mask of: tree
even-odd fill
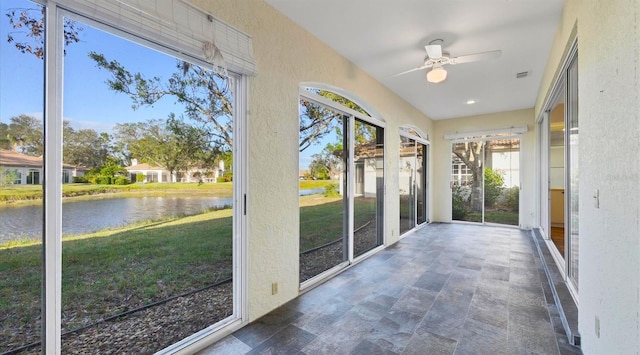
[[[27,53],[32,54],[39,59],[44,59],[44,21],[45,7],[39,8],[9,9],[5,15],[8,17],[10,26],[17,31],[7,33],[7,43],[13,43],[16,49],[23,53]],[[79,34],[83,29],[70,19],[65,18],[64,23],[64,36],[65,46],[80,41]]]
[[[313,178],[324,180],[329,179],[341,170],[342,160],[341,161],[342,153],[342,144],[334,144],[328,143],[323,150],[319,153],[312,155],[312,160],[309,166],[310,173]]]
[[[313,145],[332,132],[335,132],[340,141],[343,136],[343,126],[340,120],[344,115],[332,109],[315,103],[301,97],[300,106],[301,104],[300,125],[299,129],[300,133],[299,150],[301,152]],[[352,101],[332,92],[324,90],[312,89],[310,91],[320,96],[327,98],[364,115],[369,116],[362,108]],[[371,125],[356,121],[355,126],[355,135],[354,139],[357,144],[364,144],[371,141],[376,132],[376,128]]]
[[[220,153],[215,144],[211,144],[209,134],[202,130],[186,123],[171,115],[166,121],[158,120],[149,120],[144,122],[117,124],[114,128],[115,132],[114,136],[117,140],[116,146],[122,150],[121,155],[137,159],[141,162],[145,162],[162,167],[172,173],[184,171],[192,167],[207,168],[214,166],[216,161],[220,159]]]
[[[99,134],[94,129],[81,129],[76,131],[71,127],[69,122],[65,120],[63,130],[63,161],[68,164],[92,168],[104,165],[109,154],[109,146],[110,138],[108,134],[104,133]]]
[[[199,129],[208,133],[211,143],[220,148],[225,147],[229,148],[233,146],[232,122],[232,105],[229,95],[228,81],[217,73],[183,61],[178,60],[176,66],[178,70],[166,82],[157,77],[150,78],[141,73],[132,74],[118,62],[114,60],[109,61],[101,54],[90,51],[89,55],[95,62],[98,67],[110,72],[112,76],[106,83],[112,90],[129,95],[134,110],[144,106],[151,106],[164,97],[173,97],[180,103],[184,105],[186,118],[200,125]]]
[[[34,117],[23,114],[19,116],[15,116],[10,119],[10,123],[7,128],[7,137],[11,147],[14,151],[33,156],[39,156],[43,154],[43,148],[44,140],[42,123]]]
[[[7,124],[0,122],[0,149],[8,150],[12,149],[12,146],[10,141],[9,140],[8,124]]]

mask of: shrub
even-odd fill
[[[135,182],[144,182],[145,180],[145,175],[141,173],[139,173],[135,175]]]
[[[111,184],[111,177],[107,176],[99,175],[95,177],[96,184],[106,185]]]
[[[327,186],[323,194],[326,197],[336,197],[340,195],[338,188],[338,184],[334,183]]]
[[[224,180],[222,181],[227,182],[232,182],[233,180],[233,174],[229,171],[227,172],[225,172],[223,178]]]
[[[216,180],[217,183],[220,183],[225,182],[225,178],[223,177],[217,177]]]
[[[452,219],[457,220],[464,220],[469,212],[464,196],[464,192],[462,190],[461,186],[454,186],[452,193]]]
[[[123,176],[118,176],[113,179],[113,184],[118,185],[127,185],[131,183],[128,178],[127,178]]]
[[[495,203],[497,199],[500,195],[502,191],[504,182],[503,177],[496,171],[492,169],[486,168],[484,170],[484,207],[492,207]]]
[[[505,190],[505,204],[508,209],[514,212],[518,212],[519,208],[519,186],[515,186]]]
[[[73,183],[89,183],[89,180],[84,176],[74,176],[72,180]]]

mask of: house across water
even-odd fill
[[[35,185],[42,184],[43,176],[42,170],[43,164],[43,156],[32,156],[9,150],[0,150],[0,180],[3,184],[28,185]],[[69,164],[63,164],[62,179],[62,183],[71,183],[74,177],[83,176],[86,171],[86,169]]]

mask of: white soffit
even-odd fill
[[[432,119],[444,119],[529,108],[533,107],[561,14],[563,0],[358,0],[265,0],[271,5],[350,60]],[[500,58],[489,61],[447,66],[448,76],[444,82],[437,84],[426,83],[425,70],[391,78],[392,75],[422,65],[425,57],[424,42],[437,37],[445,37],[444,49],[456,56],[499,49],[503,51]],[[516,73],[529,72],[528,77],[517,79]],[[478,101],[472,105],[465,104],[470,98]]]

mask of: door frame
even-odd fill
[[[429,196],[428,192],[429,184],[429,162],[430,142],[429,140],[407,132],[401,127],[399,130],[399,136],[414,141],[414,145],[416,148],[416,154],[413,159],[414,165],[417,170],[417,144],[421,144],[425,146],[425,151],[423,155],[425,170],[423,173],[425,177],[424,196],[424,206],[426,218],[424,222],[420,223],[417,222],[418,211],[417,210],[417,205],[418,195],[414,192],[413,201],[413,218],[414,224],[413,228],[400,235],[400,239],[409,234],[413,231],[422,228],[430,223],[429,214]],[[412,188],[417,192],[417,174],[413,174]],[[406,127],[408,128],[415,129],[412,127]]]
[[[453,193],[453,182],[452,178],[453,158],[453,145],[458,143],[473,142],[485,142],[500,140],[519,139],[519,156],[521,157],[523,145],[523,138],[522,134],[527,131],[527,127],[515,127],[503,130],[493,130],[486,132],[471,132],[467,133],[469,138],[463,138],[465,133],[459,133],[455,135],[457,139],[450,139],[449,152],[450,163],[448,172],[450,181],[449,200],[452,201]],[[519,197],[518,220],[518,226],[513,225],[485,222],[484,190],[485,188],[484,173],[482,173],[482,180],[483,201],[482,208],[482,222],[476,222],[456,220],[451,219],[451,223],[498,226],[509,228],[520,228],[520,222],[521,200]],[[520,192],[522,191],[522,176],[520,173],[518,185]],[[518,166],[519,171],[522,171],[522,159],[519,159]],[[482,155],[484,159],[484,145]],[[483,172],[484,172],[484,160],[483,161]],[[448,137],[445,134],[445,139]]]

